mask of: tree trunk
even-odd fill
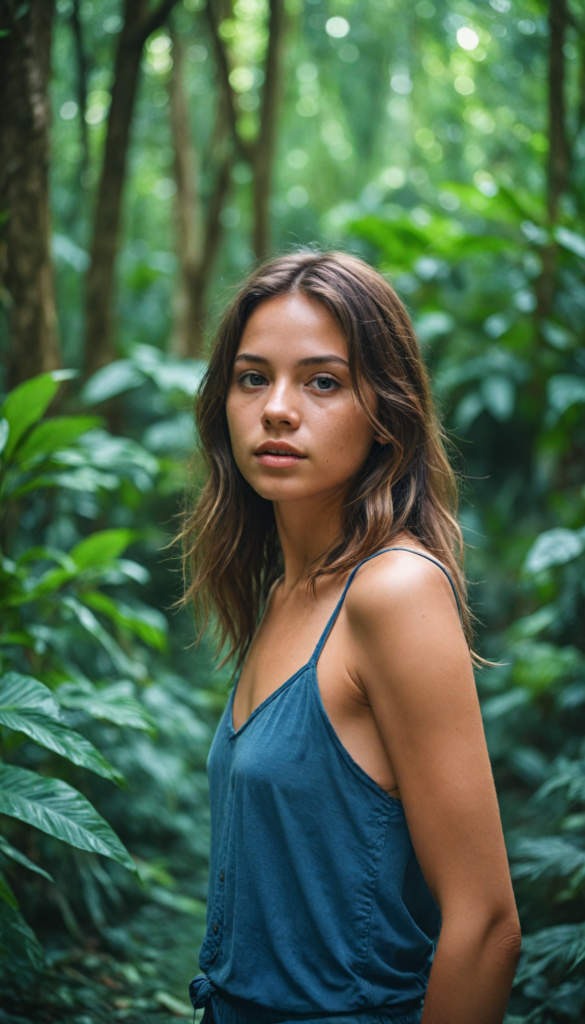
[[[174,300],[174,315],[170,346],[172,351],[181,358],[192,357],[198,354],[201,314],[199,289],[194,289],[193,285],[197,276],[200,251],[199,197],[197,186],[197,161],[190,130],[187,99],[184,78],[184,53],[180,36],[172,30],[173,71],[169,82],[171,131],[174,151],[174,171],[177,190],[175,199],[176,245],[179,264],[178,284]]]
[[[251,143],[243,140],[237,129],[237,108],[235,92],[229,81],[229,63],[227,50],[218,30],[217,15],[212,8],[212,0],[208,0],[206,9],[217,61],[218,77],[221,83],[226,102],[226,108],[235,148],[250,165],[253,173],[252,188],[253,221],[252,244],[257,259],[263,259],[270,249],[270,203],[282,70],[282,46],[285,22],[284,0],[270,0],[270,9],[265,73],[260,112],[260,127],[257,139]]]
[[[276,140],[277,116],[279,105],[282,70],[282,60],[281,55],[285,13],[283,0],[270,0],[269,34],[265,70],[265,81],[262,94],[259,135],[254,147],[253,166],[253,208],[254,212],[253,247],[257,259],[263,259],[270,249],[270,203]]]
[[[203,355],[207,288],[222,236],[221,213],[231,183],[232,149],[226,137],[229,133],[225,104],[220,98],[213,137],[216,160],[213,191],[207,202],[207,209],[204,217],[202,200],[197,185],[197,160],[191,136],[184,79],[184,58],[181,40],[177,33],[173,32],[173,72],[169,83],[170,99],[170,117],[175,159],[174,169],[177,188],[175,205],[177,252],[179,263],[179,281],[174,303],[174,319],[170,345],[172,351],[182,358],[199,358]]]
[[[0,38],[0,206],[5,216],[0,228],[0,298],[7,312],[9,336],[7,382],[8,388],[40,372],[58,368],[60,359],[51,247],[51,227],[49,201],[49,144],[50,106],[47,89],[50,70],[51,36],[55,0],[33,0],[29,5],[21,5],[15,0],[4,0],[0,17],[0,27],[8,34]]]
[[[98,189],[89,268],[86,281],[86,321],[85,374],[89,375],[113,359],[113,310],[115,262],[118,250],[121,221],[121,208],[132,120],[143,46],[139,28],[147,7],[147,0],[124,0],[124,23],[118,41],[103,163]]]
[[[90,263],[86,283],[86,316],[85,375],[91,374],[114,358],[114,332],[113,313],[115,264],[119,246],[122,202],[132,119],[136,96],[143,47],[149,35],[162,25],[176,0],[163,0],[155,10],[150,13],[148,0],[124,0],[124,23],[118,39],[111,99],[102,169],[98,189],[93,235],[90,251]]]

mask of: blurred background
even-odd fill
[[[193,617],[173,607],[182,589],[179,550],[170,543],[202,470],[191,458],[195,443],[191,411],[214,323],[236,284],[259,258],[303,244],[342,248],[365,258],[389,277],[414,318],[462,482],[461,510],[479,651],[500,664],[476,673],[525,937],[507,1024],[585,1020],[585,483],[585,12],[577,0],[207,0],[3,0],[0,11],[0,387],[4,395],[0,418],[0,1022],[166,1022],[191,1019],[187,993],[204,927],[208,834],[205,764],[211,736],[230,687],[229,666],[219,671],[210,639],[195,649]]]

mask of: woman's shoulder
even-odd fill
[[[347,593],[347,612],[350,619],[358,626],[365,624],[374,630],[380,622],[386,630],[393,625],[402,630],[405,622],[412,618],[419,622],[422,616],[431,622],[438,618],[451,618],[453,613],[458,621],[457,604],[448,571],[438,558],[418,542],[404,542],[390,545],[360,566]]]
[[[362,684],[370,696],[377,692],[386,694],[390,679],[396,694],[406,701],[428,699],[430,686],[435,695],[445,690],[445,673],[452,679],[463,679],[467,690],[473,679],[467,641],[463,630],[453,589],[440,563],[420,544],[407,551],[397,550],[379,554],[360,567],[348,591],[346,611],[351,647],[354,653],[356,669]]]

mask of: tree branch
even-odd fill
[[[229,80],[229,64],[226,50],[219,34],[212,8],[212,0],[207,0],[205,11],[216,57],[219,82],[221,90],[224,94],[231,132],[235,143],[244,159],[250,162],[253,158],[253,147],[247,144],[240,136],[237,127],[236,94]]]
[[[279,105],[282,68],[281,54],[285,15],[283,0],[270,0],[269,33],[265,64],[265,78],[262,93],[259,134],[254,146],[253,156],[254,166],[253,196],[254,214],[253,246],[257,259],[263,258],[268,250],[270,241],[269,208],[276,138],[277,114]]]

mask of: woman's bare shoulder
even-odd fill
[[[388,611],[400,612],[400,619],[410,610],[414,610],[419,614],[424,610],[454,611],[458,619],[456,601],[451,584],[444,568],[436,557],[420,544],[403,544],[400,549],[389,550],[374,557],[360,567],[348,591],[347,604],[348,615],[359,621],[363,618],[376,620],[381,614],[387,623]],[[408,546],[409,550],[402,550]]]
[[[432,701],[427,707],[434,707],[433,701],[453,689],[457,700],[463,691],[468,695],[475,692],[469,649],[461,623],[453,590],[444,570],[429,557],[421,557],[409,551],[389,551],[372,559],[360,568],[347,594],[347,617],[357,674],[371,698],[377,693],[388,695],[390,685],[395,694],[417,706],[419,702]],[[416,550],[429,555],[421,545]]]

